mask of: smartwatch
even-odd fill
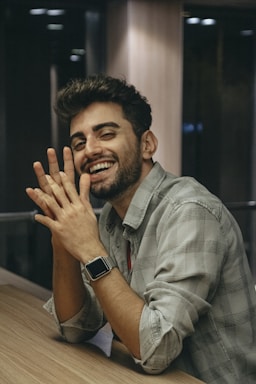
[[[114,266],[111,261],[110,257],[99,256],[97,257],[91,261],[85,264],[84,269],[85,272],[90,281],[95,281],[99,279],[107,274],[112,270]]]

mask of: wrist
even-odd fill
[[[92,260],[84,264],[84,272],[89,281],[95,281],[101,278],[110,273],[112,269],[116,266],[110,258],[111,257],[105,256],[97,256]]]
[[[104,247],[103,247],[101,243],[99,246],[95,246],[89,248],[92,248],[88,250],[88,248],[84,250],[81,250],[80,256],[76,257],[76,258],[80,260],[82,264],[86,264],[93,260],[99,256],[108,257],[108,255]]]

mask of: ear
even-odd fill
[[[158,143],[158,141],[156,137],[152,131],[148,130],[144,132],[141,138],[141,150],[143,159],[147,160],[152,158],[157,149]]]

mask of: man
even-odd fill
[[[58,116],[67,121],[70,129],[71,150],[66,146],[63,151],[64,172],[60,172],[54,149],[48,149],[49,175],[46,175],[40,162],[33,163],[40,188],[27,188],[28,195],[42,210],[44,215],[36,214],[36,220],[50,229],[52,234],[53,258],[53,298],[51,308],[63,337],[70,342],[78,342],[91,338],[108,320],[116,336],[124,343],[137,363],[148,373],[160,373],[171,364],[209,383],[252,383],[256,381],[256,304],[255,293],[238,225],[220,201],[192,178],[175,176],[164,171],[160,164],[153,162],[152,158],[157,148],[157,140],[150,128],[151,124],[151,109],[147,101],[135,88],[124,81],[101,75],[96,75],[84,80],[71,81],[58,95],[56,109]],[[90,193],[107,201],[98,223],[89,200]],[[80,177],[79,195],[75,189],[73,164]]]

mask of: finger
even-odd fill
[[[64,171],[72,183],[75,183],[75,175],[73,159],[72,152],[70,148],[68,147],[64,147],[63,150],[64,167]]]
[[[26,192],[29,198],[43,211],[45,215],[51,218],[54,218],[54,216],[44,201],[41,199],[40,198],[37,192],[37,189],[30,188],[26,188]]]
[[[42,215],[40,214],[36,214],[34,218],[36,219],[34,220],[41,224],[45,226],[51,230],[52,231],[54,223],[54,221],[50,218],[47,216]]]
[[[45,193],[40,189],[35,187],[35,191],[38,196],[38,200],[39,199],[43,202],[44,206],[47,206],[49,211],[52,213],[52,217],[57,219],[61,216],[63,209],[62,211],[62,206],[63,202],[59,202],[60,197],[56,197],[53,189],[51,185],[51,187],[53,192],[51,196]],[[54,182],[55,186],[55,188],[57,187],[62,194],[65,195],[62,188],[58,186],[56,182]],[[65,197],[66,201],[67,201],[66,195]]]
[[[81,201],[77,192],[75,184],[73,183],[65,172],[60,172],[60,174],[62,182],[62,186],[65,193],[69,200],[69,202],[76,203],[81,202]]]
[[[39,162],[34,162],[33,167],[35,173],[37,178],[38,182],[39,185],[42,190],[50,195],[51,193],[51,189],[47,180],[45,172],[43,167],[41,163]]]
[[[83,203],[88,203],[90,194],[90,177],[89,175],[84,173],[84,174],[81,175],[79,182],[79,186],[80,198]]]
[[[55,149],[53,148],[48,148],[47,153],[49,168],[49,172],[51,176],[55,181],[56,183],[60,185],[61,183],[61,179],[59,174],[60,170],[59,169],[59,165]]]
[[[68,195],[65,190],[64,186],[62,183],[62,179],[60,175],[60,179],[61,181],[60,184],[62,185],[58,185],[58,184],[50,175],[46,175],[47,180],[51,189],[53,196],[55,200],[58,204],[60,207],[64,207],[68,204],[70,203],[70,199]],[[59,175],[62,173],[64,172],[60,172]]]

